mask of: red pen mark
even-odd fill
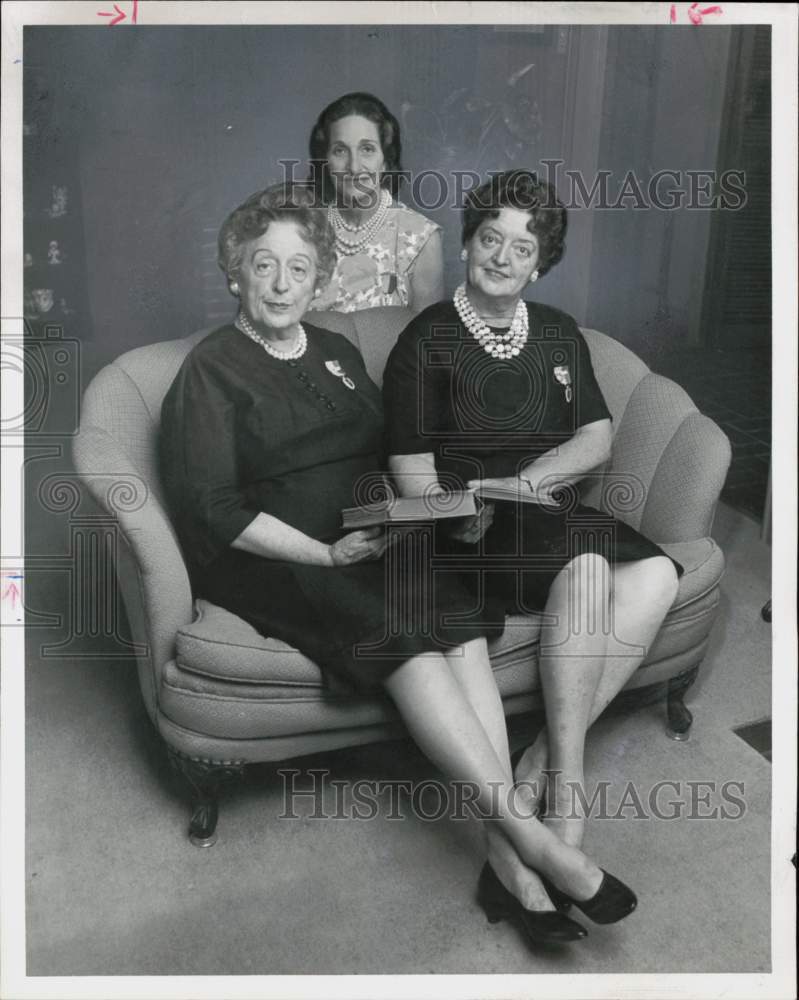
[[[117,3],[114,3],[114,9],[116,15],[112,12],[104,12],[106,11],[97,12],[97,16],[112,18],[109,22],[109,26],[113,26],[125,20],[128,16],[126,12],[119,7]],[[131,20],[133,24],[137,24],[138,8],[138,0],[133,0],[132,5],[132,9]]]
[[[714,14],[719,15],[723,14],[722,6],[714,5],[700,9],[698,0],[692,3],[686,12],[688,19],[695,25],[702,25],[704,16]],[[671,23],[677,23],[677,13],[676,4],[671,4],[670,9],[669,19]]]
[[[21,575],[14,575],[12,576],[7,576],[6,579],[10,579],[10,582],[0,597],[3,602],[10,597],[12,610],[15,610],[17,600],[20,595],[20,591],[15,581],[23,579]]]

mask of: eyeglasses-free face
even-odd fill
[[[327,158],[328,169],[333,180],[339,200],[345,206],[359,205],[369,207],[376,205],[380,189],[380,175],[386,165],[377,124],[359,115],[349,115],[332,123]]]
[[[276,221],[271,223],[263,235],[246,245],[241,265],[235,276],[239,289],[241,308],[258,332],[289,331],[296,325],[307,310],[313,297],[317,278],[316,249],[306,241],[295,224],[287,221]]]
[[[522,210],[511,208],[501,208],[497,218],[484,220],[466,245],[467,255],[467,289],[472,299],[500,299],[503,305],[512,306],[519,297],[537,267],[539,258],[539,244],[536,236],[528,230],[530,215]]]

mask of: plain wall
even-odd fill
[[[599,163],[620,179],[631,169],[644,181],[662,170],[690,171],[716,169],[732,28],[714,27],[700,34],[688,26],[665,31],[650,27],[620,27],[610,32],[603,109]],[[589,324],[616,336],[656,367],[659,355],[679,348],[702,345],[701,316],[712,212],[685,206],[670,210],[654,208],[594,212]]]

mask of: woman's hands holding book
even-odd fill
[[[380,525],[369,528],[354,531],[347,534],[328,547],[331,566],[344,566],[364,561],[375,560],[382,556],[388,544],[388,534]]]

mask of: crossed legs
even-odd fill
[[[414,657],[392,673],[386,681],[386,689],[398,708],[411,734],[422,751],[449,777],[471,783],[476,791],[476,801],[500,835],[510,843],[522,864],[549,877],[557,887],[576,898],[587,899],[596,892],[602,880],[602,871],[579,850],[564,843],[535,818],[525,818],[509,807],[513,788],[506,743],[498,753],[456,675],[463,665],[454,668],[441,654],[429,653]],[[477,679],[469,686],[473,697],[494,683],[485,651],[463,647],[470,660],[470,669]],[[496,705],[486,716],[496,711]]]
[[[530,910],[553,908],[535,872],[545,874],[561,889],[578,898],[589,898],[597,889],[602,877],[600,869],[578,849],[583,836],[583,821],[554,820],[546,825],[509,807],[514,793],[503,708],[491,670],[484,640],[475,640],[444,656],[433,652],[414,657],[392,673],[385,684],[418,746],[450,778],[471,782],[477,792],[477,801],[487,817],[488,856],[501,880]],[[573,560],[553,583],[546,609],[556,622],[542,640],[540,667],[548,727],[518,767],[523,775],[525,764],[560,772],[564,781],[584,784],[583,761],[586,730],[626,683],[643,658],[676,594],[676,575],[669,559],[658,557],[616,567],[614,573],[602,558],[589,554]],[[549,804],[556,812],[573,805],[570,799]]]
[[[485,638],[468,643],[446,656],[455,678],[481,724],[511,784],[512,780],[505,715],[496,682],[490,667]],[[486,851],[489,862],[502,883],[514,894],[527,909],[539,911],[552,910],[554,906],[536,873],[524,864],[514,846],[497,823],[490,822],[483,825],[486,836]]]

